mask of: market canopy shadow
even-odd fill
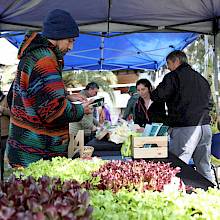
[[[79,25],[81,33],[89,33],[94,32],[99,33],[103,32],[110,33],[118,33],[151,32],[193,32],[205,34],[216,34],[220,28],[219,17],[220,19],[220,0],[214,0],[207,1],[199,0],[186,0],[182,1],[176,0],[119,0],[79,0],[22,0],[0,0],[0,31],[16,31],[35,30],[40,31],[42,27],[42,22],[49,11],[58,8],[65,10],[71,13]]]

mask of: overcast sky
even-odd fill
[[[19,50],[5,39],[4,38],[0,38],[0,64],[9,65],[17,64],[18,63],[17,56],[17,51]]]

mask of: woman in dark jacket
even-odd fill
[[[137,92],[138,92],[140,96],[135,106],[135,112],[134,123],[139,125],[141,127],[145,127],[146,124],[150,124],[153,122],[162,123],[166,124],[166,116],[165,103],[163,102],[153,102],[150,98],[150,93],[152,89],[152,86],[149,80],[145,79],[139,79],[136,84]]]

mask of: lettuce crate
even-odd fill
[[[168,136],[142,137],[137,137],[131,136],[131,142],[132,156],[134,159],[149,158],[167,158],[168,156]],[[158,145],[155,147],[151,147],[152,143],[154,145]],[[146,146],[148,147],[143,147]]]

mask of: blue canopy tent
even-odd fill
[[[92,70],[109,70],[132,69],[144,69],[155,70],[161,67],[165,62],[166,55],[176,49],[181,50],[197,38],[198,34],[188,33],[137,33],[109,38],[83,34],[80,35],[75,44],[73,49],[66,54],[65,59],[65,70],[77,69]],[[17,47],[20,45],[25,35],[14,35],[6,38]],[[6,34],[1,36],[7,36]]]

